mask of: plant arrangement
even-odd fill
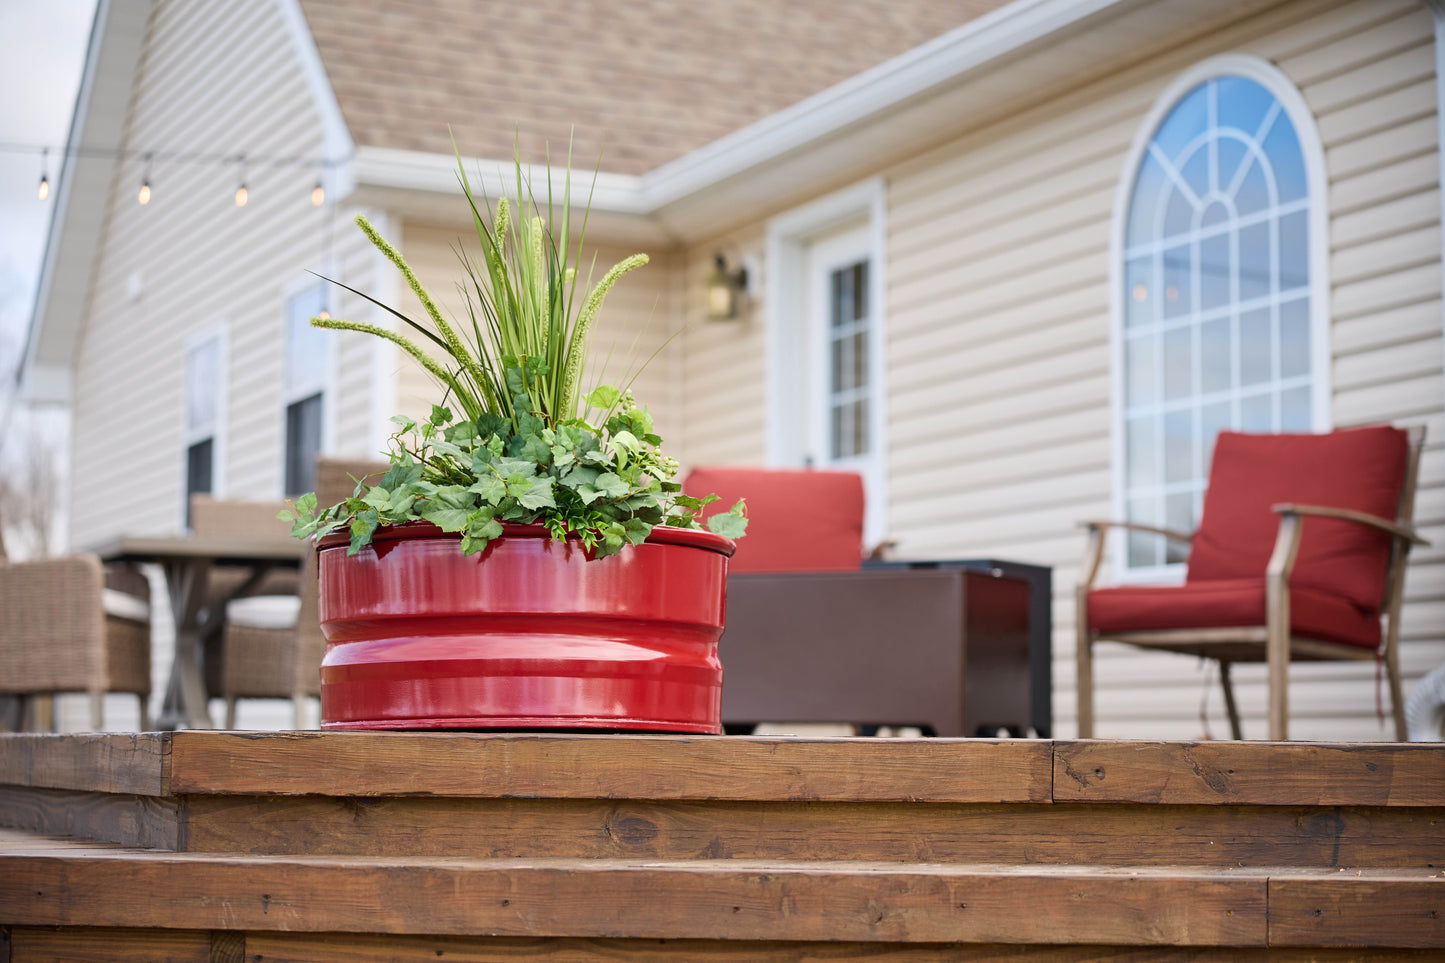
[[[543,524],[554,539],[579,539],[593,557],[606,557],[645,540],[656,525],[701,529],[703,508],[717,499],[685,496],[675,478],[679,463],[662,453],[649,410],[635,401],[627,377],[622,388],[605,384],[582,394],[594,325],[607,293],[620,278],[648,262],[640,253],[618,262],[595,283],[578,284],[587,214],[572,245],[569,174],[558,219],[549,186],[545,217],[516,161],[517,216],[505,197],[479,205],[458,156],[459,178],[474,221],[481,259],[460,250],[467,317],[463,323],[448,321],[399,252],[360,215],[355,220],[374,246],[400,271],[429,317],[431,328],[341,282],[333,282],[383,309],[441,350],[441,361],[398,332],[367,323],[320,317],[310,320],[315,327],[362,332],[394,342],[423,366],[444,391],[426,419],[395,416],[387,472],[374,486],[359,482],[353,496],[335,505],[319,508],[314,494],[305,494],[280,515],[299,539],[349,530],[353,556],[369,544],[378,527],[425,521],[460,537],[462,553],[476,554],[504,532],[503,523]],[[728,539],[743,536],[747,523],[742,501],[706,520],[707,529]]]

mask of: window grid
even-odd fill
[[[827,407],[829,419],[831,458],[838,461],[866,455],[871,446],[868,430],[871,393],[866,352],[871,329],[871,320],[867,295],[868,262],[864,260],[831,271],[828,339],[827,350],[830,363]],[[859,345],[863,346],[860,359]]]
[[[1308,306],[1308,274],[1282,286],[1281,225],[1288,216],[1308,217],[1309,196],[1282,200],[1275,163],[1264,146],[1277,124],[1290,125],[1278,99],[1251,81],[1231,77],[1248,96],[1271,99],[1253,132],[1221,124],[1219,79],[1207,81],[1184,95],[1154,134],[1141,165],[1153,160],[1164,176],[1151,186],[1136,180],[1124,246],[1124,356],[1125,508],[1130,520],[1191,530],[1199,517],[1214,435],[1224,427],[1264,430],[1308,429],[1311,372],[1286,377],[1282,361],[1287,348],[1309,358],[1309,342],[1286,346],[1282,333],[1282,306]],[[1128,566],[1141,569],[1183,561],[1183,548],[1132,532],[1128,539]],[[1171,157],[1160,145],[1160,135],[1203,88],[1202,127]],[[1227,385],[1218,385],[1219,367],[1206,371],[1206,328],[1213,322],[1228,321]],[[1266,226],[1266,278],[1247,274],[1258,262],[1257,241],[1248,256],[1240,245],[1243,231]],[[1240,192],[1255,168],[1263,178],[1264,204],[1242,211]],[[1221,171],[1221,144],[1228,140],[1242,151],[1232,172]],[[1258,346],[1268,351],[1267,375],[1261,380],[1256,370],[1245,384],[1246,367],[1259,365]],[[1265,292],[1243,291],[1242,277],[1265,282]],[[1151,203],[1139,212],[1153,215],[1147,227],[1134,223],[1134,207]],[[1189,227],[1180,231],[1178,198],[1188,205]],[[1246,356],[1246,336],[1259,333],[1265,340]],[[1204,151],[1204,177],[1188,175]],[[1137,378],[1129,362],[1146,363],[1151,370]],[[1263,316],[1268,331],[1256,331]],[[1188,358],[1177,357],[1186,342]],[[1299,423],[1302,397],[1305,424]],[[1228,263],[1217,263],[1221,251]]]

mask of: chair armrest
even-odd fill
[[[1175,530],[1123,520],[1087,520],[1077,523],[1089,533],[1084,557],[1080,566],[1080,577],[1076,585],[1076,592],[1087,592],[1094,582],[1103,559],[1105,535],[1110,528],[1117,528],[1159,535],[1192,544],[1192,535]]]
[[[1288,503],[1271,506],[1273,511],[1282,515],[1305,515],[1331,518],[1349,521],[1367,526],[1422,547],[1427,547],[1431,544],[1416,533],[1412,527],[1389,521],[1381,517],[1359,511],[1341,508],[1324,506],[1302,505]]]

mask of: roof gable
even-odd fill
[[[620,4],[594,0],[538,0],[525,4],[495,0],[300,0],[318,50],[356,145],[450,155],[449,125],[466,155],[509,158],[517,144],[525,160],[542,161],[548,145],[557,164],[573,135],[574,165],[587,169],[600,154],[603,171],[640,175],[1006,4],[1004,0],[852,0],[844,7],[831,0],[658,0]]]

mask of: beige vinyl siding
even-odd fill
[[[230,498],[279,499],[282,485],[284,328],[287,291],[305,278],[304,270],[332,263],[343,278],[362,288],[370,284],[370,265],[340,233],[351,212],[312,207],[309,195],[320,169],[251,163],[245,171],[250,203],[238,210],[232,199],[240,174],[239,166],[156,161],[151,168],[152,201],[142,208],[135,199],[145,164],[135,160],[119,163],[110,193],[104,235],[77,351],[72,449],[71,541],[84,546],[122,534],[177,532],[182,523],[185,350],[188,338],[219,323],[226,324],[226,380],[221,491]],[[124,147],[129,149],[322,158],[321,122],[278,8],[266,0],[216,0],[155,6],[135,85]],[[333,450],[360,454],[359,434],[370,434],[371,352],[337,339]],[[371,319],[371,311],[346,294],[334,301],[336,312]]]
[[[630,380],[637,400],[651,409],[658,431],[669,443],[677,435],[672,368],[673,353],[661,347],[676,328],[671,322],[673,297],[670,254],[665,251],[648,251],[650,262],[619,279],[607,296],[593,328],[593,347],[588,370],[583,377],[584,393],[603,382],[622,387]],[[475,236],[460,228],[408,221],[394,239],[423,285],[448,320],[459,319],[470,331],[470,320],[457,286],[466,276],[455,250],[462,241],[472,258],[479,258]],[[439,395],[426,371],[408,357],[397,356],[398,411],[414,417],[427,414]],[[578,312],[586,298],[589,276],[594,286],[613,265],[639,249],[588,243],[583,253],[586,258],[577,285]],[[397,302],[410,319],[421,321],[425,315],[418,299],[402,286]],[[435,354],[439,349],[427,342],[426,347]],[[590,268],[595,253],[597,266]]]
[[[1431,428],[1416,515],[1429,539],[1445,539],[1445,425],[1442,421],[1439,183],[1432,27],[1429,13],[1412,0],[1289,4],[993,127],[971,133],[889,173],[890,531],[907,557],[1000,555],[1055,566],[1055,716],[1064,735],[1073,722],[1073,581],[1082,543],[1075,521],[1111,514],[1109,296],[1110,217],[1128,146],[1154,100],[1180,71],[1211,55],[1238,50],[1272,60],[1301,89],[1319,125],[1329,179],[1333,419],[1338,426],[1385,420]],[[1100,736],[1187,737],[1201,735],[1205,672],[1189,659],[1100,645],[1098,649]],[[1375,718],[1373,667],[1367,663],[1294,667],[1292,735],[1309,738],[1386,738]],[[1410,680],[1445,660],[1445,550],[1418,552],[1407,579],[1403,663]],[[1247,734],[1263,734],[1263,672],[1243,666],[1237,672]],[[1225,734],[1220,695],[1210,688],[1207,711],[1212,734]]]

